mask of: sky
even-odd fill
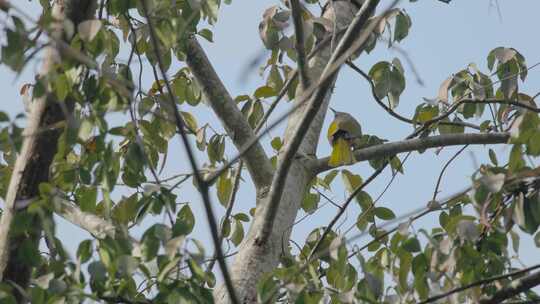
[[[434,0],[425,0],[412,3],[401,1],[401,5],[412,18],[412,27],[408,37],[399,46],[410,58],[423,81],[423,86],[415,82],[410,66],[405,64],[407,84],[397,111],[406,117],[412,117],[415,108],[423,102],[422,97],[436,97],[440,83],[450,75],[466,67],[473,61],[482,71],[487,72],[486,57],[490,50],[500,46],[513,47],[523,54],[530,66],[540,61],[540,45],[534,31],[537,27],[537,13],[540,9],[540,2],[536,0],[509,1],[499,0],[497,10],[497,2],[489,0],[453,0],[450,5]],[[218,22],[214,29],[214,43],[201,42],[216,70],[233,96],[251,93],[265,81],[254,71],[246,74],[246,62],[261,53],[262,45],[258,32],[258,25],[264,10],[279,1],[275,0],[240,1],[233,0],[231,5],[225,5],[221,8]],[[445,162],[456,152],[458,148],[445,148],[437,156],[432,149],[422,154],[413,153],[404,165],[405,175],[399,175],[380,201],[380,206],[391,208],[398,216],[425,205],[432,195],[438,175]],[[360,121],[364,132],[393,140],[400,140],[412,131],[409,126],[394,119],[376,105],[365,81],[345,67],[339,77],[331,104],[335,109],[348,111]],[[470,185],[475,163],[487,160],[487,148],[475,147],[460,155],[445,173],[441,186],[440,198],[454,193]],[[0,66],[0,90],[5,98],[0,109],[13,115],[23,110],[19,90],[23,83],[31,82],[37,66],[37,62],[17,78],[6,68]],[[294,228],[293,238],[301,243],[313,228],[324,225],[337,211],[334,207],[324,207]],[[184,191],[178,199],[191,202],[199,223],[193,235],[206,245],[210,244],[202,207],[197,194],[191,191]],[[398,57],[405,62],[401,54],[388,49],[381,42],[371,54],[362,56],[354,62],[366,71],[377,62]],[[90,238],[88,234],[59,219],[58,233],[60,238],[70,235],[69,240],[65,244],[70,252],[75,252],[80,240]],[[171,145],[171,151],[179,151],[170,155],[164,176],[190,171],[182,159],[184,154],[176,138]],[[530,265],[540,262],[540,255],[529,236],[521,241],[520,258],[525,264]],[[533,95],[540,91],[540,68],[531,70],[525,83],[520,85],[520,90]],[[248,210],[255,202],[244,199],[253,197],[251,184],[247,181],[239,194],[234,213]],[[366,189],[375,198],[386,185],[390,177],[387,172]],[[196,109],[201,126],[203,121],[215,122],[217,118],[207,109]],[[341,228],[346,229],[358,215],[358,206],[352,205]],[[348,169],[366,178],[371,174],[372,170],[364,164],[352,166]],[[348,195],[341,186],[337,186],[330,197],[341,203]],[[414,225],[415,229],[431,226],[436,217],[427,217]],[[20,6],[28,8],[29,12],[37,14],[36,3],[21,1]],[[329,154],[329,147],[323,138],[318,153],[321,157]],[[154,218],[137,228],[138,234],[147,226],[162,219]],[[496,146],[494,150],[502,155],[508,155],[508,147]],[[271,136],[281,136],[283,127],[270,132]],[[216,201],[216,211],[221,215],[225,210]],[[144,76],[147,85],[153,75],[148,72]],[[355,243],[361,245],[368,241],[362,238]],[[323,131],[327,128],[331,118],[327,117]],[[234,149],[229,148],[230,155],[235,154]],[[270,142],[270,137],[264,137],[265,142]],[[391,1],[383,0],[383,6]],[[273,152],[266,144],[268,153]],[[287,104],[279,110],[286,110]]]

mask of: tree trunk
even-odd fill
[[[37,261],[31,257],[33,253],[39,254],[38,250],[40,237],[42,229],[40,218],[36,213],[27,212],[26,206],[21,206],[20,202],[31,200],[39,196],[39,184],[49,180],[49,169],[57,150],[57,141],[63,130],[58,128],[47,128],[65,120],[65,111],[69,107],[69,103],[61,105],[54,100],[51,93],[32,101],[29,107],[29,113],[27,125],[23,133],[23,146],[17,158],[11,177],[0,222],[0,279],[4,282],[15,284],[24,290],[28,287],[33,267]],[[62,39],[63,35],[62,26],[62,20],[68,18],[72,21],[76,29],[77,24],[93,15],[96,7],[95,0],[57,0],[53,6],[53,15],[57,23],[49,34],[55,39]],[[61,56],[57,48],[51,46],[46,49],[44,61],[39,76],[44,77],[53,74],[55,64],[61,61]],[[19,303],[24,301],[23,296],[14,288],[16,298]]]
[[[288,251],[288,245],[292,227],[309,183],[313,177],[312,171],[304,164],[301,157],[294,160],[286,180],[286,182],[273,229],[268,241],[262,246],[256,244],[255,240],[262,228],[263,220],[263,208],[257,208],[257,213],[250,228],[245,240],[241,245],[231,268],[231,274],[235,283],[236,291],[241,303],[257,303],[256,285],[264,274],[270,272],[278,266],[281,253]],[[325,99],[323,104],[305,136],[299,149],[299,155],[314,156],[316,151],[321,131],[331,94],[331,89]],[[348,26],[358,8],[347,1],[337,1],[325,11],[324,17],[333,21],[334,17],[333,7],[335,8],[337,17],[337,30],[343,29]],[[332,46],[328,45],[310,60],[308,67],[309,78],[314,80],[318,79],[330,58]],[[285,145],[290,139],[304,114],[304,109],[310,103],[306,102],[295,112],[290,116],[284,138]],[[215,292],[216,303],[230,303],[226,289],[221,285]],[[268,196],[258,199],[258,206],[263,206],[268,200]],[[302,87],[298,89],[296,96],[300,96]]]

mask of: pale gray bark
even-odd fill
[[[76,205],[66,200],[59,198],[55,198],[54,201],[55,205],[54,208],[54,212],[63,218],[82,229],[88,232],[98,239],[102,239],[108,236],[114,239],[116,230],[115,225],[101,217],[90,213],[84,212]]]
[[[491,304],[502,303],[507,300],[517,296],[521,293],[526,292],[535,287],[540,285],[540,272],[536,272],[534,273],[519,279],[511,283],[507,286],[498,291],[493,295],[491,297],[480,300],[479,304]]]
[[[204,51],[195,38],[190,38],[187,43],[187,64],[200,84],[209,104],[217,115],[228,134],[238,150],[241,151],[251,142],[255,136],[254,132],[221,81],[208,59]],[[267,186],[271,183],[273,170],[270,161],[260,143],[257,143],[244,153],[242,157],[258,191]]]
[[[498,144],[507,143],[511,134],[504,132],[498,133],[479,133],[449,134],[434,136],[405,140],[376,145],[358,150],[354,152],[355,158],[357,162],[371,160],[376,158],[387,157],[406,152],[422,150],[438,147],[461,145]],[[314,161],[310,161],[309,166],[312,167],[313,174],[317,174],[335,168],[328,165],[329,157],[325,157]]]
[[[262,208],[258,208],[256,215],[245,239],[241,245],[231,268],[231,272],[241,303],[256,303],[256,286],[263,274],[269,272],[278,266],[281,253],[287,250],[291,229],[304,196],[305,189],[313,177],[308,167],[304,165],[306,157],[298,157],[293,160],[284,187],[276,217],[274,226],[268,239],[262,246],[256,245],[256,239],[263,226],[264,218]],[[317,147],[324,119],[330,98],[331,90],[329,90],[318,113],[311,123],[297,153],[305,156],[314,155]],[[308,66],[308,72],[310,79],[318,79],[329,61],[331,53],[329,44],[310,60]],[[334,4],[338,18],[337,26],[338,30],[347,27],[357,10],[355,6],[346,1],[339,1]],[[304,103],[289,118],[284,138],[285,147],[305,114],[304,110],[310,103]],[[229,303],[226,290],[219,286],[215,293],[216,303]],[[268,203],[268,197],[264,197],[258,200],[258,206],[263,206]],[[329,8],[325,13],[326,18],[333,19],[333,9]],[[301,91],[296,93],[297,97],[301,95]]]

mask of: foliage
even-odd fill
[[[62,241],[53,237],[58,253],[49,255],[29,250],[25,259],[34,266],[32,285],[24,292],[32,303],[80,302],[85,299],[133,303],[209,303],[217,280],[215,271],[207,267],[212,253],[196,239],[195,226],[205,224],[185,199],[185,191],[196,191],[197,185],[189,185],[193,173],[185,173],[165,178],[159,176],[172,152],[170,143],[178,132],[164,79],[156,72],[158,60],[139,0],[106,1],[103,18],[85,21],[66,34],[70,49],[97,64],[87,65],[72,57],[63,58],[50,73],[22,87],[21,97],[31,100],[45,95],[73,107],[67,127],[63,129],[51,170],[51,181],[40,185],[40,197],[29,206],[29,212],[45,217],[60,200],[72,202],[82,211],[112,222],[116,228],[114,236],[86,239],[80,243],[74,258],[62,251]],[[258,300],[316,303],[327,297],[334,303],[419,302],[440,292],[512,271],[512,250],[518,251],[520,235],[529,234],[540,244],[540,199],[537,171],[527,165],[526,157],[540,157],[540,117],[520,105],[536,108],[535,99],[521,91],[518,84],[526,80],[528,68],[524,56],[512,47],[497,47],[487,54],[488,71],[482,71],[473,63],[454,73],[441,85],[438,95],[418,105],[412,119],[412,127],[422,136],[465,133],[465,122],[482,119],[477,128],[481,133],[509,130],[511,136],[508,156],[489,151],[490,163],[481,165],[472,177],[473,190],[446,201],[435,201],[425,211],[438,214],[439,221],[433,229],[411,229],[415,216],[408,221],[382,206],[365,191],[355,192],[368,178],[340,168],[316,176],[305,193],[302,208],[309,216],[321,206],[321,198],[332,191],[339,175],[348,193],[352,193],[360,211],[354,227],[357,234],[370,236],[370,242],[362,248],[350,247],[347,236],[331,231],[321,240],[325,227],[315,228],[298,247],[287,247],[277,268],[258,283]],[[230,160],[231,135],[220,126],[204,122],[196,115],[207,106],[203,90],[190,69],[184,66],[187,37],[197,36],[212,43],[221,0],[162,1],[148,1],[158,40],[157,50],[170,76],[169,81],[188,134],[205,160],[200,169],[205,178]],[[266,103],[285,89],[289,100],[295,99],[297,80],[292,79],[297,56],[293,34],[289,30],[291,10],[284,4],[273,6],[264,12],[259,29],[262,42],[270,54],[259,70],[264,82],[252,93],[236,96],[235,102],[254,130],[270,110]],[[45,46],[42,40],[31,38],[39,32],[48,33],[54,25],[48,1],[41,1],[43,12],[38,25],[23,20],[16,10],[7,10],[0,61],[18,74]],[[12,118],[0,111],[0,195],[5,197],[12,169],[22,144],[24,113]],[[398,58],[374,64],[368,74],[374,86],[374,95],[387,103],[392,112],[398,107],[400,96],[406,88],[405,70]],[[246,224],[251,224],[256,213],[254,196],[239,199],[251,209],[249,213],[235,212],[223,218],[221,236],[233,252],[244,239]],[[378,36],[387,36],[392,45],[406,39],[413,22],[405,11],[396,9],[389,14],[370,41],[365,51],[375,50]],[[331,21],[315,16],[307,8],[303,13],[307,54],[332,30]],[[248,184],[235,180],[237,168],[224,170],[213,186],[215,200],[225,209],[231,206],[238,182],[242,188]],[[498,285],[484,284],[456,294],[459,302],[494,294]],[[368,159],[371,167],[377,170],[389,164],[395,174],[404,174],[403,161],[396,156]],[[361,139],[363,148],[385,144],[387,140],[366,133]],[[14,304],[12,284],[1,283],[0,295],[3,302]],[[277,155],[285,146],[283,137],[274,137],[270,143],[274,153],[273,164],[277,166]],[[136,241],[130,235],[133,228],[152,222]],[[152,73],[156,78],[149,86],[143,87],[140,73]],[[538,296],[530,290],[521,298],[538,301]],[[12,229],[25,229],[25,219],[18,219]],[[54,221],[48,221],[50,227],[45,231],[54,235]],[[129,56],[127,63],[121,59],[126,49]]]

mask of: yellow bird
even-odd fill
[[[357,120],[348,113],[336,111],[330,107],[334,114],[334,119],[331,123],[327,135],[328,140],[332,146],[332,151],[329,162],[329,165],[333,167],[344,165],[353,164],[355,161],[353,150],[357,145],[362,135],[361,126]]]

